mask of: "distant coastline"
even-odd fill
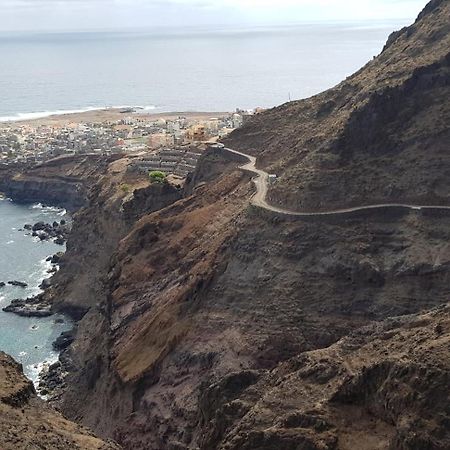
[[[118,120],[131,114],[133,117],[150,119],[154,118],[156,119],[161,118],[169,120],[182,116],[195,120],[204,120],[208,118],[226,115],[230,114],[230,111],[169,111],[157,111],[157,107],[149,106],[144,107],[138,106],[113,106],[115,107],[87,108],[76,110],[67,110],[30,113],[21,113],[8,119],[8,116],[4,117],[0,117],[0,127],[10,127],[16,125],[45,125],[50,124],[54,126],[64,126],[70,123],[105,122]]]
[[[34,120],[43,119],[50,117],[82,114],[92,112],[99,112],[120,111],[128,109],[133,109],[142,113],[146,113],[157,109],[157,107],[153,105],[147,106],[111,106],[89,107],[67,110],[43,111],[20,113],[4,116],[0,116],[0,123],[21,122],[25,122]]]

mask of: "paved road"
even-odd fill
[[[256,157],[226,147],[222,149],[248,159],[248,163],[240,167],[243,170],[251,172],[255,174],[254,182],[256,187],[256,192],[252,198],[251,203],[256,206],[284,215],[295,216],[328,216],[344,214],[360,211],[381,209],[390,208],[403,208],[413,210],[450,210],[450,206],[424,205],[415,205],[398,203],[380,204],[369,205],[319,212],[298,212],[274,206],[269,204],[266,199],[268,191],[269,181],[269,174],[262,170],[256,168]]]

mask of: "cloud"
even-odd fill
[[[75,29],[174,26],[216,24],[243,24],[278,23],[325,20],[346,20],[404,18],[411,22],[426,4],[426,0],[247,0],[0,0],[0,9],[2,13],[1,29]]]

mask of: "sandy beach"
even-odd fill
[[[0,127],[10,127],[15,124],[20,125],[40,126],[45,125],[50,125],[54,127],[64,127],[71,124],[90,123],[97,123],[114,122],[127,117],[140,118],[147,121],[155,121],[159,119],[172,120],[182,116],[194,121],[197,120],[201,121],[217,117],[227,116],[231,112],[172,112],[150,113],[144,113],[137,110],[133,113],[124,111],[123,109],[109,109],[88,111],[80,113],[74,113],[53,115],[42,118],[4,122],[0,122]]]

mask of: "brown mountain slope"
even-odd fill
[[[202,397],[204,425],[210,429],[205,435],[205,448],[274,450],[281,449],[289,450],[304,449],[312,450],[397,449],[450,449],[449,406],[450,361],[449,356],[450,332],[450,306],[445,306],[424,315],[390,319],[385,322],[359,330],[328,348],[305,353],[263,375],[255,372],[244,372],[232,374],[209,388]]]
[[[7,450],[44,449],[49,450],[111,450],[120,448],[112,443],[107,443],[95,437],[87,430],[67,420],[60,414],[46,406],[44,401],[36,398],[33,385],[23,374],[20,366],[4,353],[0,353],[0,449]]]
[[[445,204],[449,202],[450,188],[450,163],[449,159],[450,125],[450,1],[437,0],[430,3],[414,25],[392,35],[383,53],[337,87],[309,99],[290,103],[258,115],[245,126],[233,134],[227,143],[232,147],[258,155],[258,164],[279,175],[279,179],[268,195],[273,204],[280,204],[290,209],[315,211],[350,206],[401,201],[421,203]]]
[[[328,448],[348,448],[341,425],[321,411],[330,425],[322,446],[311,447],[323,437],[320,423],[316,431],[308,415],[315,388],[304,392],[292,379],[292,390],[286,390],[286,398],[272,386],[270,375],[281,385],[283,368],[296,367],[291,357],[303,361],[302,353],[326,348],[361,327],[369,325],[366,343],[377,339],[378,323],[392,316],[415,314],[447,302],[450,277],[450,217],[437,211],[409,211],[392,209],[360,213],[345,217],[293,219],[248,206],[252,187],[249,177],[234,169],[238,161],[220,161],[225,156],[219,152],[202,158],[198,174],[181,199],[164,195],[148,209],[145,188],[127,200],[116,195],[124,174],[111,168],[115,180],[104,177],[91,193],[88,206],[75,217],[76,234],[72,235],[66,260],[56,278],[54,295],[59,307],[82,305],[87,312],[79,323],[76,340],[67,353],[73,360],[72,371],[65,381],[67,388],[58,402],[64,411],[104,436],[115,437],[125,448],[171,450],[230,448],[260,449],[273,429],[267,448]],[[411,191],[394,201],[413,199],[444,201],[447,197],[448,152],[445,126],[435,117],[438,110],[446,117],[448,104],[447,87],[445,54],[448,49],[448,2],[432,2],[416,24],[393,40],[383,55],[340,86],[317,97],[271,110],[231,136],[231,144],[262,153],[261,165],[287,168],[270,195],[281,195],[288,206],[333,207],[392,198],[383,193],[389,179],[395,181],[392,192],[406,185]],[[354,428],[360,427],[364,450],[380,449],[376,434],[386,430],[392,449],[420,449],[402,430],[404,418],[394,421],[365,406],[355,410]],[[441,434],[434,448],[446,448],[446,427],[432,427],[442,419],[442,405],[432,403],[434,393],[424,390],[430,417],[418,435],[425,441],[434,428]],[[356,355],[342,352],[342,370],[336,373],[333,386],[345,385],[345,375],[357,374]],[[278,424],[278,414],[290,400],[306,421],[292,419],[293,433]],[[215,177],[202,176],[215,159],[225,169]],[[378,349],[367,356],[367,366],[386,360]],[[273,389],[273,404],[258,408],[260,399]],[[413,83],[413,71],[423,63],[427,74]],[[388,142],[395,159],[380,153],[380,142]],[[330,355],[318,372],[334,373]],[[355,391],[354,406],[365,404],[362,390]],[[364,431],[369,416],[376,422],[376,432]],[[428,143],[427,152],[417,151],[414,143]],[[431,114],[436,127],[418,120]],[[96,289],[78,288],[87,279]],[[389,120],[379,111],[396,112]],[[294,441],[283,441],[285,433],[294,435]],[[323,404],[332,394],[323,389]],[[374,185],[364,195],[366,180]],[[253,439],[255,429],[263,439]],[[370,95],[369,83],[378,95]],[[352,439],[358,434],[351,427]]]

